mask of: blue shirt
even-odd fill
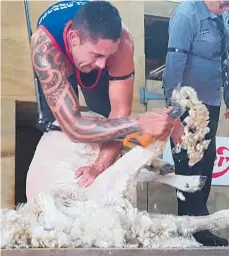
[[[220,36],[217,29],[216,23],[213,19],[217,16],[211,13],[203,1],[185,1],[178,6],[172,16],[169,23],[169,37],[168,48],[177,48],[183,50],[183,52],[168,52],[166,58],[165,70],[163,76],[163,85],[166,98],[170,98],[173,90],[180,82],[185,86],[192,86],[197,92],[199,99],[206,104],[214,106],[219,106],[221,102],[221,88],[223,84],[221,67],[220,46]],[[226,35],[227,49],[229,49],[229,12],[223,13]],[[229,95],[226,95],[225,100],[227,106],[229,106]],[[228,92],[228,85],[225,85],[227,90]]]
[[[37,22],[37,28],[42,26],[45,30],[47,34],[52,36],[51,37],[55,46],[64,53],[66,54],[66,52],[64,40],[64,30],[68,22],[73,19],[75,15],[80,8],[82,6],[87,4],[91,0],[80,0],[74,1],[68,0],[66,1],[61,1],[56,3],[52,5],[46,10],[41,14]]]

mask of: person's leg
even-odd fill
[[[185,197],[185,201],[183,201],[178,198],[178,215],[182,216],[183,215],[198,216],[205,215],[209,214],[205,203],[204,201],[203,192],[201,189],[201,191],[197,191],[194,193],[183,193]],[[195,175],[203,175],[202,168],[202,164],[203,160],[202,160],[193,166],[191,168],[188,163],[188,158],[187,151],[182,149],[180,153],[176,153],[172,155],[173,157],[175,168],[175,173],[181,175],[188,175],[186,176]],[[171,146],[171,150],[173,150],[175,146],[171,138],[170,140]],[[181,117],[181,121],[183,121],[188,114],[187,112]]]
[[[216,136],[218,125],[220,109],[220,107],[211,106],[207,106],[209,111],[210,119],[211,120],[209,124],[210,132],[206,135],[206,139],[210,139],[211,141],[208,148],[205,152],[203,160],[203,175],[208,177],[204,187],[203,190],[204,201],[206,205],[210,193],[211,187],[213,168],[214,170],[214,164],[216,157]]]
[[[211,187],[212,175],[216,153],[216,148],[215,137],[217,130],[219,114],[220,107],[211,107],[207,106],[209,111],[210,119],[209,125],[210,131],[206,136],[206,139],[211,139],[211,143],[210,143],[208,148],[205,152],[204,156],[201,161],[192,167],[188,167],[188,160],[186,151],[183,149],[181,153],[173,155],[175,165],[176,173],[184,175],[200,175],[207,176],[207,179],[204,188],[200,191],[191,194],[185,193],[186,200],[182,201],[178,199],[178,215],[187,215],[200,216],[209,214],[206,204],[210,191]],[[197,232],[194,236],[197,241],[206,246],[224,246],[228,245],[227,240],[214,235],[207,230],[205,231]],[[171,141],[171,148],[175,147],[171,139]]]
[[[205,206],[206,206],[207,202],[210,192],[211,189],[212,175],[214,167],[214,163],[216,158],[216,136],[218,125],[220,109],[220,107],[212,106],[207,106],[208,110],[209,110],[210,120],[209,124],[210,132],[206,135],[206,139],[210,139],[211,141],[207,150],[205,151],[202,163],[202,175],[207,176],[207,179],[202,191],[203,191],[203,198]],[[194,236],[197,241],[205,245],[206,246],[225,246],[229,245],[227,240],[214,235],[210,232],[210,231],[206,230],[205,231],[197,232]]]
[[[203,191],[201,190],[202,191],[197,191],[193,193],[189,193],[181,192],[183,193],[185,197],[185,201],[183,201],[178,198],[178,215],[180,216],[184,215],[195,216],[199,216],[208,215],[208,211],[206,205],[204,201]],[[203,175],[202,170],[202,161],[191,167],[188,164],[188,159],[187,152],[183,149],[180,153],[176,154],[173,155],[173,157],[175,168],[175,173],[181,175],[188,175],[186,176],[195,175]],[[172,150],[174,148],[174,144],[172,140],[171,141],[171,146]]]

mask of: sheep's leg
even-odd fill
[[[95,179],[91,186],[89,186],[85,192],[85,194],[89,200],[93,200],[97,202],[101,202],[102,203],[114,200],[123,196],[126,196],[129,200],[134,196],[127,192],[129,192],[132,186],[134,181],[136,181],[138,173],[139,173],[140,169],[151,162],[154,156],[154,152],[143,148],[139,146],[133,148],[120,158],[111,166]]]
[[[206,230],[212,230],[212,231],[216,230],[225,229],[225,228],[229,229],[229,209],[225,210],[222,210],[207,216],[201,216],[195,217],[197,216],[182,216],[178,217],[173,216],[174,220],[172,220],[176,223],[178,230],[181,235],[192,234],[199,231]]]
[[[194,237],[189,234],[186,236],[179,236],[179,230],[177,230],[177,226],[174,220],[175,216],[171,215],[159,214],[152,214],[148,215],[148,213],[144,212],[140,212],[137,217],[136,228],[136,232],[138,237],[138,241],[145,247],[156,248],[163,248],[186,247],[196,247],[202,245],[195,241]]]
[[[45,193],[41,192],[34,198],[33,205],[33,207],[40,210],[40,215],[41,217],[40,222],[44,222],[40,224],[49,230],[54,229],[60,231],[70,232],[72,223],[72,219],[68,217],[62,213],[57,209],[55,205],[53,196],[49,193]]]
[[[158,173],[147,170],[149,169],[143,168],[139,173],[137,179],[138,183],[153,182],[157,182],[169,185],[182,191],[185,192],[193,193],[194,192],[202,189],[205,183],[206,179],[206,177],[202,176],[189,176],[177,175],[172,173],[164,175],[162,175]]]

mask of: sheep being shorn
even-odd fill
[[[76,169],[83,165],[93,162],[99,152],[97,147],[80,143],[76,144],[69,141],[65,142],[65,134],[56,132],[55,137],[57,143],[61,143],[63,151],[57,159],[53,159],[48,167],[56,174],[57,178],[56,182],[53,186],[38,193],[27,203],[18,207],[14,210],[6,209],[1,209],[1,248],[10,248],[41,247],[45,248],[66,247],[83,247],[124,248],[133,247],[156,248],[187,247],[197,247],[201,245],[195,241],[192,234],[198,231],[207,229],[214,230],[229,228],[229,209],[220,211],[208,216],[194,217],[159,214],[150,215],[146,212],[138,210],[135,206],[135,195],[137,182],[143,182],[155,179],[159,182],[171,185],[184,191],[193,192],[203,187],[202,177],[178,177],[172,173],[162,175],[156,171],[148,171],[163,151],[163,145],[150,145],[146,148],[138,146],[134,147],[121,157],[111,166],[95,179],[92,185],[87,188],[82,188],[71,178]],[[50,133],[45,135],[44,140],[49,144]],[[190,155],[193,161],[197,161],[195,155]],[[42,153],[42,148],[37,148],[38,154]],[[190,190],[185,186],[186,182],[190,185]],[[162,166],[156,164],[154,166]]]

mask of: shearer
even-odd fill
[[[42,103],[45,115],[51,125],[49,131],[44,133],[39,142],[27,175],[26,188],[27,200],[31,199],[38,192],[48,187],[55,178],[55,174],[50,174],[48,170],[51,165],[51,159],[58,159],[58,153],[64,147],[64,143],[100,143],[100,152],[93,166],[83,166],[76,171],[76,177],[81,179],[77,182],[80,186],[87,187],[94,181],[96,177],[114,163],[121,151],[122,142],[115,140],[136,132],[141,132],[163,141],[171,132],[176,121],[168,117],[172,108],[150,111],[140,114],[136,118],[130,116],[132,105],[135,70],[134,65],[134,44],[130,33],[122,21],[118,11],[112,4],[106,1],[63,1],[49,7],[38,19],[37,28],[31,39],[32,59],[33,66],[36,73],[42,89]],[[78,85],[82,93],[89,111],[100,115],[92,115],[86,118],[80,111]],[[60,132],[65,136],[62,144],[57,146]]]

